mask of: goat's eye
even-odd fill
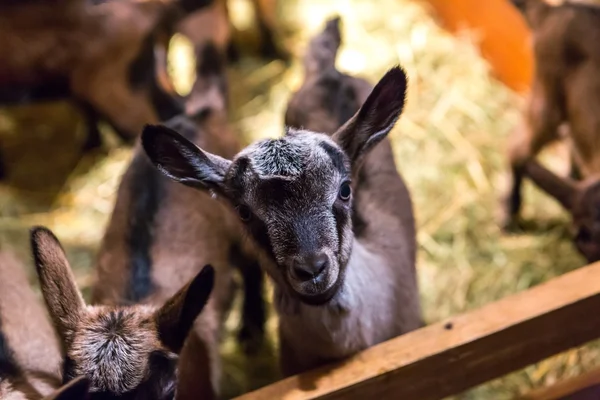
[[[245,205],[241,204],[237,206],[237,211],[240,219],[245,222],[249,221],[251,217],[251,212],[249,207]]]
[[[341,186],[339,192],[339,198],[344,201],[345,201],[349,200],[352,192],[349,182],[344,182]]]

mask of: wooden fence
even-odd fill
[[[405,399],[432,400],[459,393],[490,380],[522,368],[551,356],[600,337],[600,262],[569,273],[520,293],[508,297],[468,313],[456,316],[375,346],[343,362],[288,378],[237,398],[241,400],[369,399]]]

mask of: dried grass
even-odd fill
[[[407,0],[333,0],[280,1],[281,22],[286,29],[286,44],[297,57],[301,55],[307,40],[332,13],[342,15],[344,43],[338,64],[341,69],[376,81],[388,67],[399,62],[407,69],[410,79],[408,107],[405,114],[392,134],[397,163],[411,190],[418,223],[419,260],[418,268],[424,311],[427,322],[434,322],[517,292],[583,265],[583,261],[572,248],[566,230],[567,218],[555,203],[527,184],[525,191],[526,201],[524,217],[537,221],[526,235],[501,235],[496,220],[499,198],[505,187],[506,170],[503,150],[509,132],[518,120],[522,99],[490,77],[489,69],[471,42],[476,35],[451,36],[439,28],[421,4]],[[109,215],[120,176],[130,158],[130,150],[113,146],[107,155],[93,160],[84,160],[40,214],[39,207],[22,205],[30,197],[31,191],[5,188],[0,192],[0,238],[18,247],[26,254],[26,228],[33,223],[47,224],[63,239],[75,263],[80,284],[89,286],[89,268]],[[288,70],[279,62],[264,64],[245,58],[240,66],[230,71],[233,107],[232,116],[237,128],[247,141],[280,135],[282,129],[284,108],[290,92],[301,84],[302,70],[297,61]],[[505,399],[527,390],[580,372],[598,363],[599,347],[590,345],[555,357],[456,397],[460,399]],[[252,359],[241,356],[232,334],[227,334],[223,344],[225,363],[225,395],[229,396],[267,383],[276,377],[274,344]],[[185,41],[178,39],[171,57],[178,88],[184,92],[191,71]],[[564,151],[556,147],[543,156],[558,169],[566,170]],[[15,115],[9,113],[0,114],[0,136],[5,131],[13,132],[23,124],[14,124]],[[235,331],[239,314],[234,310],[227,323],[228,331]],[[245,9],[242,0],[235,0],[232,7],[234,17]],[[274,337],[275,317],[269,320],[270,337]]]

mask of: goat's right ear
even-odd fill
[[[176,181],[191,187],[220,191],[227,171],[232,162],[204,151],[175,131],[162,125],[145,125],[141,138],[142,145],[151,162],[166,176]]]
[[[572,210],[578,189],[575,183],[568,179],[559,177],[549,170],[544,167],[536,161],[532,159],[527,161],[524,166],[524,173],[541,189],[553,197],[567,210]]]
[[[59,389],[54,393],[43,399],[45,400],[84,400],[89,398],[89,394],[90,380],[84,376],[80,376],[70,382]]]
[[[70,341],[72,335],[85,311],[85,303],[78,289],[65,253],[59,241],[50,230],[44,227],[33,227],[30,232],[30,237],[33,256],[43,296],[52,320],[58,332],[64,343]]]
[[[179,353],[195,320],[206,304],[212,291],[214,284],[214,268],[210,265],[206,265],[196,276],[193,280],[181,289],[174,295],[155,313],[155,318],[160,341],[174,353]]]

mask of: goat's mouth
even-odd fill
[[[319,306],[328,303],[338,292],[341,286],[342,280],[337,268],[330,268],[327,272],[317,278],[305,280],[299,280],[288,274],[286,279],[290,292],[302,302],[308,305]]]
[[[300,301],[308,305],[315,306],[321,306],[326,304],[330,302],[333,298],[338,293],[340,285],[336,282],[334,286],[327,290],[318,294],[307,295],[303,293],[296,292],[297,295]]]

